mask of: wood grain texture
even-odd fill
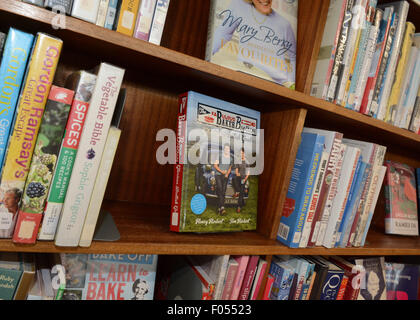
[[[297,57],[296,90],[303,92],[309,95],[311,89],[312,81],[316,66],[319,51],[321,43],[328,11],[330,0],[311,0],[310,3],[306,2],[300,2],[298,10],[298,26]]]

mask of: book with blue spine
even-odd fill
[[[338,266],[331,262],[321,257],[316,258],[321,261],[328,266],[327,276],[322,284],[321,294],[319,300],[336,300],[340,287],[342,281],[344,276],[344,270]]]
[[[356,171],[356,175],[353,184],[346,207],[340,227],[336,241],[336,246],[345,247],[350,234],[351,229],[360,201],[363,189],[367,179],[369,172],[370,165],[366,162],[362,161],[362,157],[360,157],[359,166]]]
[[[319,163],[323,149],[325,137],[317,134],[303,132],[301,143],[298,150],[290,183],[286,200],[284,206],[279,228],[277,235],[277,240],[286,245],[293,248],[299,247],[300,239],[306,215],[309,207],[309,203],[314,185]]]
[[[14,122],[14,116],[23,80],[26,70],[27,63],[31,54],[34,37],[33,35],[10,27],[6,40],[0,68],[0,121],[1,125],[0,136],[0,168],[2,168],[7,149],[10,132]]]
[[[289,300],[289,295],[295,275],[294,269],[290,265],[274,256],[270,267],[269,274],[273,275],[275,279],[272,288],[270,295],[271,300]]]
[[[106,15],[104,27],[107,29],[112,30],[112,29],[114,25],[118,9],[118,6],[120,1],[118,0],[110,0],[108,5],[108,9]]]

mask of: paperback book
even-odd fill
[[[212,0],[211,4],[206,55],[206,60],[228,68],[253,75],[282,85],[291,89],[295,89],[296,59],[297,19],[298,0],[276,0],[263,2],[259,1],[229,0]]]
[[[258,179],[261,170],[260,145],[260,112],[194,92],[188,92],[180,97],[180,111],[178,115],[178,128],[172,199],[172,208],[170,230],[177,232],[213,232],[255,230],[257,221]]]

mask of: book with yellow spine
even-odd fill
[[[413,43],[413,39],[415,31],[415,27],[413,23],[409,22],[406,22],[406,26],[400,57],[396,71],[395,77],[387,107],[385,121],[390,123],[394,122],[398,108],[399,97],[400,97],[402,85],[410,52],[410,49]]]
[[[19,102],[15,119],[13,132],[10,138],[7,154],[2,173],[0,189],[0,197],[3,201],[0,205],[0,238],[10,238],[13,232],[20,200],[28,173],[41,121],[46,103],[56,70],[62,47],[62,40],[55,38],[43,33],[38,33],[36,37]]]
[[[118,16],[117,32],[128,35],[129,36],[133,36],[134,31],[136,23],[137,15],[141,0],[122,0],[121,4],[119,18]]]

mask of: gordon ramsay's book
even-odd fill
[[[295,89],[297,24],[298,0],[276,0],[268,1],[234,0],[212,0],[210,10],[206,56],[207,61],[238,71],[250,74],[279,84],[292,89]]]
[[[249,230],[255,230],[257,221],[257,209],[258,175],[262,169],[263,160],[260,155],[260,112],[221,100],[190,91],[180,96],[179,105],[176,154],[174,173],[170,229],[176,232],[223,232]]]

